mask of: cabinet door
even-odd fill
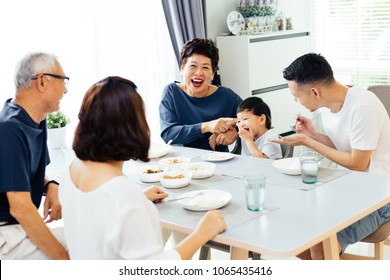
[[[272,87],[278,86],[286,84],[282,74],[283,69],[285,68],[297,58],[306,53],[310,52],[310,38],[305,31],[301,36],[294,35],[296,37],[281,36],[261,39],[263,38],[251,40],[249,44],[249,63],[250,87],[252,91],[272,90]]]

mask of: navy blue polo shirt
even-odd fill
[[[46,120],[41,121],[38,125],[23,108],[13,103],[8,99],[0,113],[0,221],[13,221],[15,220],[11,215],[9,211],[9,205],[6,193],[12,191],[17,191],[30,192],[33,203],[38,209],[41,202],[43,193],[46,165],[50,163],[50,160],[47,147],[47,137]]]

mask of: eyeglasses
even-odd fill
[[[40,73],[43,75],[49,76],[59,79],[63,79],[64,83],[64,86],[67,87],[70,78],[69,77],[55,74],[47,73]],[[31,78],[32,80],[36,80],[40,74],[38,74],[32,77]]]

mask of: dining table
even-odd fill
[[[192,191],[216,190],[231,194],[231,200],[219,209],[225,217],[227,229],[211,241],[230,246],[230,259],[248,259],[248,252],[250,251],[282,259],[286,259],[297,255],[322,241],[326,259],[340,259],[336,233],[390,202],[390,176],[378,175],[335,168],[319,167],[318,182],[310,185],[302,183],[300,175],[286,175],[272,165],[273,160],[241,155],[236,155],[180,146],[172,146],[168,153],[161,157],[145,162],[130,160],[125,162],[123,172],[143,189],[156,185],[164,189],[170,196],[163,201],[155,204],[159,211],[161,226],[167,229],[187,234],[194,230],[205,211],[194,211],[184,208],[180,201],[168,201]],[[187,187],[165,189],[159,182],[147,183],[141,182],[136,170],[151,164],[158,165],[159,160],[168,157],[187,157],[192,162],[212,161],[215,165],[215,171],[211,177],[203,179],[192,179]],[[266,178],[265,199],[264,209],[260,211],[251,211],[246,208],[244,175],[264,174]],[[48,169],[53,175],[59,173],[59,167],[71,162],[73,155],[70,149],[51,151],[52,162]],[[62,165],[57,162],[62,159]]]

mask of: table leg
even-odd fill
[[[325,259],[330,260],[339,260],[339,250],[338,246],[337,235],[336,234],[332,234],[331,236],[323,241],[323,246]]]
[[[230,249],[230,259],[233,260],[247,260],[248,258],[248,250],[242,249],[237,247],[233,247],[233,245]]]

